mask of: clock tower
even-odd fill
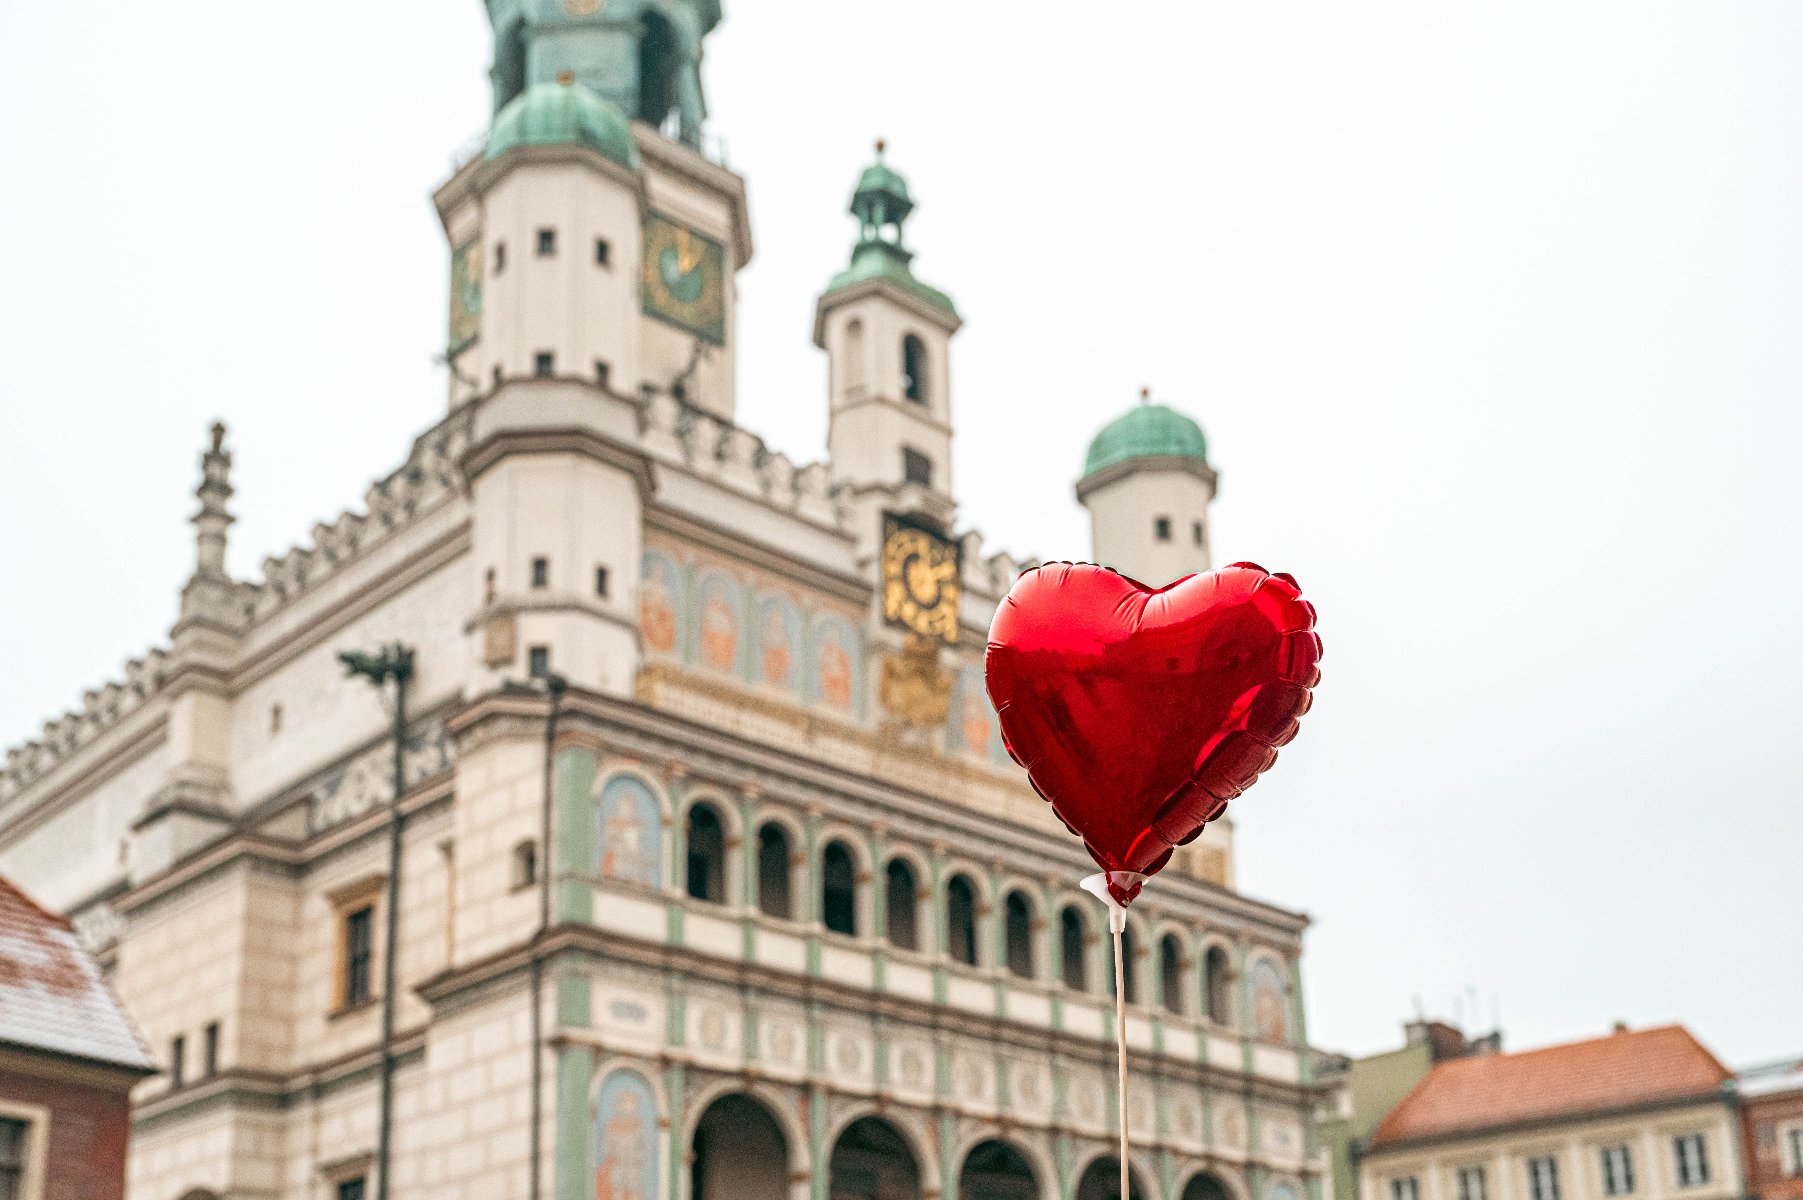
[[[847,268],[834,278],[818,302],[813,339],[829,356],[829,455],[836,477],[850,493],[861,551],[871,551],[880,533],[879,511],[900,508],[948,530],[955,512],[951,475],[952,412],[950,400],[949,342],[962,323],[949,296],[915,278],[904,236],[905,223],[915,207],[905,178],[884,161],[884,145],[878,142],[876,162],[861,174],[849,208],[859,224],[859,236]]]

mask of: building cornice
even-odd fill
[[[879,276],[858,281],[822,294],[817,301],[813,337],[817,348],[825,349],[825,326],[827,315],[832,310],[874,297],[890,301],[922,321],[939,329],[948,335],[955,334],[962,325],[962,318],[937,306],[897,283]]]
[[[1163,472],[1174,472],[1191,475],[1207,485],[1212,500],[1218,487],[1218,473],[1208,464],[1186,456],[1170,455],[1130,458],[1080,479],[1075,486],[1076,498],[1083,503],[1094,493],[1130,476]]]
[[[589,428],[577,426],[551,428],[501,429],[486,435],[472,445],[460,464],[471,485],[486,471],[510,456],[572,454],[620,469],[633,477],[642,499],[651,491],[651,476],[648,458],[636,448],[623,445]]]
[[[1541,1131],[1600,1122],[1613,1121],[1707,1105],[1733,1108],[1737,1100],[1725,1084],[1721,1089],[1624,1106],[1568,1112],[1526,1120],[1471,1127],[1365,1145],[1360,1156],[1367,1161],[1392,1156],[1403,1156],[1424,1149],[1477,1140],[1488,1140],[1515,1135],[1530,1135]]]
[[[766,542],[751,544],[744,538],[694,516],[652,503],[644,509],[645,528],[701,546],[745,564],[774,572],[800,585],[822,591],[859,605],[868,604],[875,586],[863,576],[839,573],[785,553],[779,548]],[[845,541],[850,542],[849,535],[839,534]]]

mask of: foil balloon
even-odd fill
[[[1141,881],[1166,865],[1175,846],[1190,842],[1275,760],[1277,749],[1293,738],[1319,676],[1320,641],[1313,631],[1315,613],[1292,578],[1241,562],[1154,590],[1102,566],[1052,562],[1022,574],[996,612],[986,653],[985,678],[1008,752],[1108,876],[1108,891],[1124,906],[1137,895]]]

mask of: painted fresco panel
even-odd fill
[[[636,777],[621,775],[612,778],[602,788],[597,805],[599,874],[606,878],[656,888],[661,887],[662,819],[660,806],[648,786]]]
[[[702,665],[711,670],[723,673],[733,673],[737,666],[742,638],[742,601],[740,587],[723,573],[712,572],[702,577],[698,590],[699,610],[699,657]]]
[[[595,1200],[659,1200],[656,1140],[658,1125],[657,1105],[651,1087],[644,1077],[632,1071],[615,1070],[604,1079],[597,1100],[594,1149],[595,1173]]]
[[[809,698],[831,708],[848,710],[853,707],[856,691],[860,650],[856,633],[848,622],[835,616],[819,617],[815,623],[809,682]]]
[[[679,651],[684,594],[684,580],[682,568],[675,560],[660,552],[648,551],[642,557],[640,597],[640,619],[641,631],[648,649],[659,654],[675,654]]]
[[[1254,1024],[1256,1035],[1260,1040],[1281,1043],[1288,1042],[1288,1001],[1281,971],[1269,957],[1261,957],[1254,961],[1252,976]]]
[[[791,692],[796,690],[800,669],[799,663],[802,625],[799,610],[785,596],[767,595],[760,602],[758,608],[758,640],[757,669],[759,682]]]

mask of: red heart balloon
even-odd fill
[[[1315,614],[1292,578],[1243,562],[1152,589],[1107,568],[1081,563],[1050,563],[1022,574],[996,612],[986,654],[986,681],[1009,754],[1027,770],[1031,783],[1106,872],[1154,873],[1275,761],[1276,749],[1293,738],[1319,676],[1320,641],[1313,631]],[[1138,892],[1138,885],[1110,880],[1110,892],[1124,905]]]

